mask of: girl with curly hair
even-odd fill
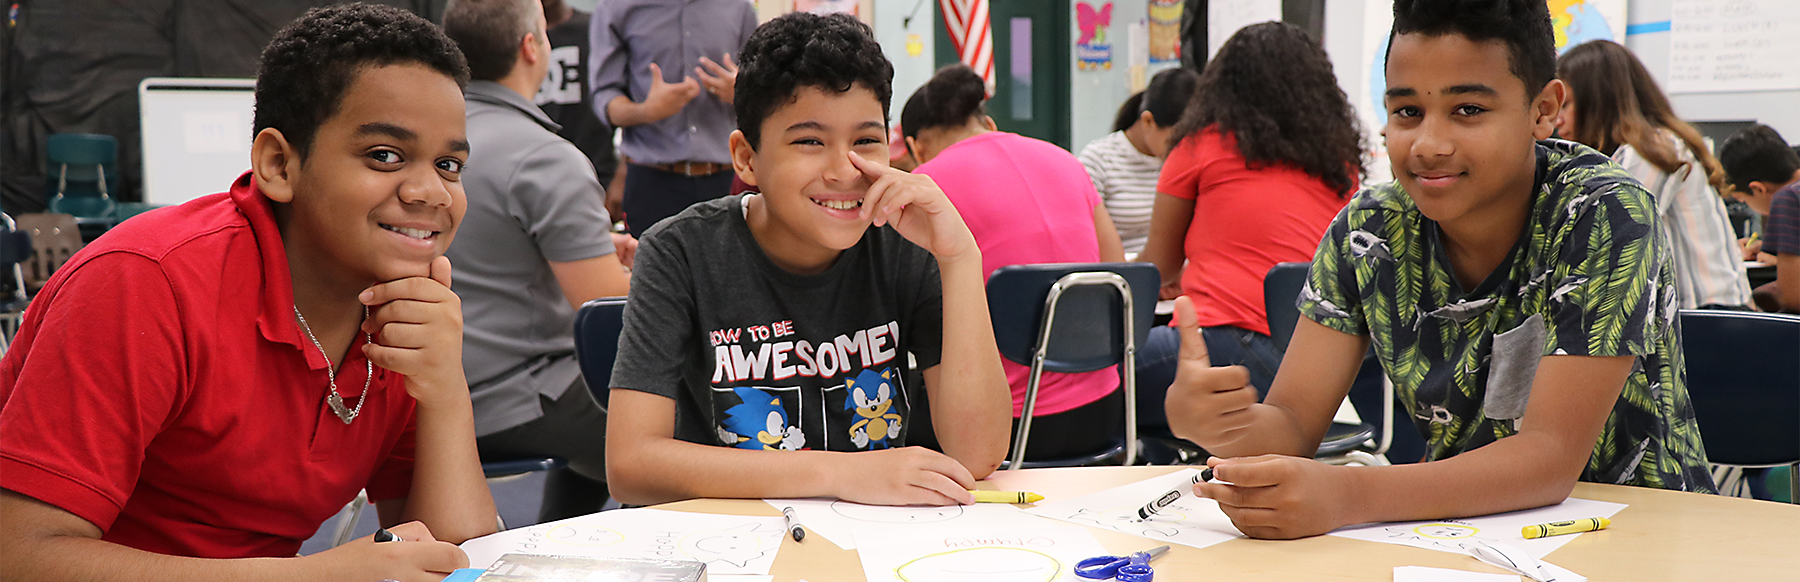
[[[1310,261],[1327,226],[1357,188],[1362,173],[1362,138],[1354,111],[1338,85],[1330,61],[1320,44],[1293,24],[1273,22],[1245,27],[1229,39],[1207,66],[1192,99],[1170,138],[1172,147],[1160,176],[1148,241],[1138,259],[1156,264],[1164,277],[1164,297],[1189,296],[1214,365],[1244,365],[1258,391],[1265,394],[1281,361],[1281,350],[1271,338],[1264,306],[1263,279],[1271,267],[1282,262]],[[1154,329],[1139,361],[1140,423],[1152,432],[1165,427],[1160,391],[1173,379],[1179,341],[1174,327]]]

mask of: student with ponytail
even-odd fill
[[[982,253],[984,277],[1000,266],[1016,264],[1124,261],[1119,238],[1079,159],[1056,145],[995,129],[994,121],[985,113],[986,90],[980,76],[963,64],[942,68],[907,101],[900,118],[905,141],[912,155],[922,163],[913,172],[931,177],[961,214]],[[1119,418],[1123,404],[1118,371],[1112,368],[1080,374],[1044,373],[1035,410],[1032,446],[1026,458],[1059,458],[1092,453],[1081,439],[1068,439]],[[1012,394],[1015,420],[1021,412],[1029,368],[1003,359]]]
[[[1079,156],[1120,235],[1125,253],[1131,256],[1141,252],[1148,237],[1158,177],[1170,148],[1170,137],[1194,91],[1199,76],[1186,68],[1171,68],[1155,75],[1145,90],[1134,95],[1121,106],[1112,133],[1086,145]]]

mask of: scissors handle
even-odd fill
[[[1121,567],[1127,564],[1128,560],[1113,556],[1100,556],[1081,560],[1074,569],[1076,575],[1082,578],[1098,580],[1113,579]]]
[[[1135,562],[1119,567],[1116,573],[1116,578],[1118,582],[1152,582],[1154,577],[1153,569],[1145,563],[1140,563]]]

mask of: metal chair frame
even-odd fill
[[[1125,416],[1124,421],[1124,466],[1134,465],[1136,459],[1135,330],[1133,301],[1129,282],[1117,273],[1102,271],[1073,272],[1060,278],[1050,287],[1045,302],[1045,311],[1033,353],[1027,389],[1007,469],[1014,470],[1023,468],[1026,448],[1044,366],[1055,324],[1057,308],[1064,291],[1073,287],[1091,285],[1111,286],[1120,294],[1123,308],[1122,318],[1123,348],[1122,366]]]

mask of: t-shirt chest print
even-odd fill
[[[883,449],[903,445],[908,409],[901,371],[903,362],[899,322],[892,320],[864,328],[823,330],[817,334],[790,320],[713,330],[706,333],[715,357],[710,386],[715,428],[721,445],[758,450],[820,450],[847,451]]]

